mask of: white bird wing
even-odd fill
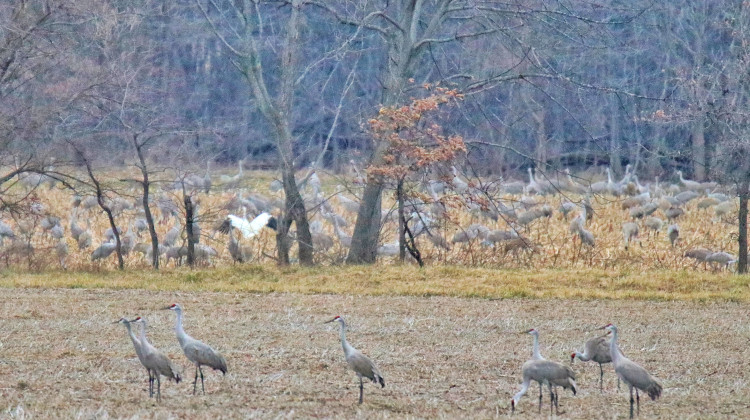
[[[229,218],[233,227],[239,229],[242,233],[244,238],[248,239],[257,235],[268,222],[272,218],[270,214],[264,212],[249,222],[243,218],[232,215],[228,215]]]

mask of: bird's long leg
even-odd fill
[[[551,415],[554,407],[555,409],[557,405],[556,402],[556,394],[554,389],[552,385],[550,383],[548,386],[550,394],[550,413]]]
[[[205,395],[204,380],[204,376],[201,369],[200,365],[198,365],[198,369],[200,373],[200,374],[202,389],[203,394]]]
[[[600,393],[603,393],[603,370],[602,365],[603,364],[599,363],[600,371]]]
[[[152,397],[153,395],[153,383],[152,374],[150,369],[147,369],[147,371],[149,378],[149,397]]]
[[[636,389],[636,399],[637,413],[638,417],[640,415],[639,398],[639,393],[637,387]]]
[[[634,402],[633,393],[633,386],[631,385],[629,386],[630,394],[630,419],[634,418],[633,417],[633,406]]]
[[[359,376],[360,387],[359,385],[360,392],[359,397],[359,404],[362,404],[363,402],[363,380],[361,375],[357,375]]]
[[[196,391],[198,376],[198,371],[199,367],[200,366],[196,365],[195,375],[194,384],[194,388],[193,393],[195,396]]]
[[[540,381],[539,386],[539,405],[538,410],[539,414],[541,412],[542,402],[542,384]]]
[[[161,399],[160,394],[160,377],[161,375],[157,373],[155,376],[156,376],[157,386],[157,402],[160,402]]]

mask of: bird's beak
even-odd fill
[[[334,319],[331,319],[327,321],[324,322],[325,324],[330,323],[336,320],[336,318],[332,318]]]
[[[167,306],[160,309],[165,310],[169,310],[173,308],[171,306]]]
[[[127,322],[132,322],[130,323],[136,322],[137,318],[135,319],[130,320]]]

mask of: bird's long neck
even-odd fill
[[[610,341],[610,354],[613,364],[617,365],[621,359],[621,353],[619,349],[617,341],[618,339],[617,331],[612,329],[612,337]]]
[[[183,328],[183,324],[182,311],[179,309],[175,311],[177,315],[175,327],[176,336],[182,347],[187,338],[187,335]]]
[[[533,183],[535,181],[531,168],[528,168],[529,182],[529,183]]]
[[[140,342],[133,332],[131,326],[129,322],[124,322],[124,324],[127,330],[131,340],[136,347],[140,347]]]
[[[527,391],[529,387],[530,383],[530,378],[528,377],[524,377],[524,382],[523,380],[522,386],[520,390],[517,394],[514,395],[513,400],[514,404],[517,404],[520,399]]]
[[[140,331],[140,342],[143,347],[147,347],[150,343],[148,341],[146,337],[146,332],[147,324],[145,320],[142,323]]]
[[[353,349],[346,339],[346,335],[345,331],[346,327],[344,322],[340,322],[340,336],[342,347],[344,352],[347,356],[352,353]]]
[[[588,361],[590,360],[590,356],[587,354],[587,350],[583,350],[585,351],[582,353],[576,351],[574,354],[576,354],[574,355],[580,359],[578,360],[585,361],[583,362]]]
[[[540,353],[539,344],[538,334],[533,334],[533,354],[532,352],[533,359],[540,360],[544,360]]]

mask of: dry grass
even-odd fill
[[[750,418],[750,388],[746,374],[750,367],[747,346],[750,332],[744,320],[748,311],[747,303],[713,302],[593,301],[549,299],[488,300],[445,297],[419,297],[191,292],[180,291],[35,289],[5,288],[0,306],[0,378],[0,417],[59,418],[409,418],[491,418],[508,416],[510,397],[519,389],[521,364],[530,356],[531,338],[514,332],[534,326],[540,329],[543,355],[561,362],[590,335],[590,329],[612,320],[621,330],[623,351],[662,380],[664,392],[660,401],[642,400],[642,418]],[[162,404],[147,397],[147,380],[122,326],[110,324],[121,316],[142,315],[150,320],[150,339],[185,369],[185,384],[164,383]],[[568,391],[559,397],[565,418],[627,418],[627,392],[617,392],[611,366],[606,369],[604,395],[598,394],[598,366],[575,363],[580,391],[574,398]],[[212,372],[207,374],[207,395],[191,396],[192,371],[180,351],[172,330],[175,314],[158,308],[177,300],[185,307],[186,331],[224,352],[231,372],[224,378]],[[364,405],[357,406],[357,378],[346,369],[335,326],[321,324],[336,313],[348,317],[350,342],[378,362],[388,383],[384,390],[366,384]],[[536,385],[520,403],[518,418],[536,418]]]
[[[546,204],[555,210],[554,216],[535,221],[527,229],[519,226],[519,231],[537,245],[534,252],[525,251],[504,253],[499,249],[482,247],[479,240],[464,244],[455,244],[449,252],[435,247],[423,236],[418,238],[418,245],[428,265],[466,265],[487,267],[551,269],[585,269],[592,268],[641,271],[648,270],[681,270],[687,268],[699,271],[708,271],[705,267],[693,267],[694,261],[683,257],[685,250],[700,247],[736,253],[737,215],[720,220],[715,217],[712,207],[705,210],[697,209],[697,199],[685,207],[686,214],[677,219],[682,237],[673,249],[666,237],[666,226],[656,235],[640,223],[640,244],[634,243],[628,251],[624,249],[621,229],[623,223],[630,220],[629,211],[621,209],[624,198],[594,196],[595,218],[586,226],[596,236],[596,248],[583,248],[569,231],[569,222],[556,210],[564,197],[539,197],[539,205]],[[49,213],[63,219],[70,254],[67,261],[68,268],[78,270],[111,270],[114,266],[114,255],[108,261],[90,262],[90,252],[101,243],[104,232],[109,226],[105,216],[97,207],[79,214],[79,224],[90,222],[94,243],[92,248],[80,252],[68,232],[71,196],[67,190],[44,188],[37,192]],[[199,193],[202,231],[202,242],[213,247],[220,255],[211,262],[214,267],[232,264],[227,249],[228,236],[215,233],[214,226],[229,212],[220,208],[241,190],[225,191],[216,188],[210,195]],[[56,242],[36,228],[32,241],[36,251],[31,262],[24,258],[11,255],[0,248],[0,264],[40,270],[59,266],[54,250]],[[485,219],[457,204],[459,200],[455,196],[446,200],[449,204],[449,218],[433,231],[450,241],[454,234],[472,223],[482,223],[491,229],[510,229],[506,222]],[[254,171],[247,173],[242,186],[243,194],[260,193],[270,198],[281,199],[281,195],[269,193],[268,188],[273,173]],[[271,263],[267,255],[275,255],[275,241],[271,231],[266,230],[261,236],[244,243],[253,249],[255,263]],[[340,246],[330,223],[324,222],[325,230],[334,240],[335,245],[328,253],[316,253],[316,260],[323,265],[342,261],[348,251]],[[329,202],[350,224],[342,230],[352,233],[356,215],[345,211],[335,198]],[[381,241],[389,244],[397,239],[395,222],[390,221],[383,226]],[[148,267],[148,262],[141,255],[134,253],[126,258],[126,266],[131,269]],[[117,217],[117,224],[126,230],[136,216],[135,210],[130,210]],[[332,196],[341,179],[323,176],[326,197]],[[505,204],[517,207],[520,214],[519,196],[504,196]],[[171,220],[156,227],[161,239],[172,226]],[[393,208],[393,195],[387,192],[384,196],[384,209]],[[135,189],[122,191],[125,197],[137,197],[139,192]],[[345,193],[350,198],[362,192],[356,187]],[[313,220],[321,218],[314,207],[309,215]],[[4,216],[4,220],[16,228],[18,222]],[[167,192],[177,202],[183,202],[179,196]],[[654,214],[667,221],[660,209]],[[155,216],[159,218],[159,211],[154,207]],[[383,262],[390,263],[393,259],[387,258]],[[147,241],[146,234],[139,241]],[[571,196],[574,201],[581,197]]]
[[[319,293],[349,293],[353,291],[365,295],[396,295],[500,298],[523,297],[546,298],[681,300],[705,301],[710,300],[722,300],[750,302],[750,276],[739,276],[727,273],[714,274],[703,272],[659,270],[640,272],[625,270],[578,269],[504,270],[450,266],[434,266],[421,269],[411,266],[382,265],[366,266],[329,266],[310,268],[291,267],[283,268],[266,265],[237,265],[191,271],[183,268],[161,270],[157,272],[148,270],[118,271],[17,273],[5,272],[0,274],[0,287],[35,287],[140,289],[158,291],[274,292]]]

